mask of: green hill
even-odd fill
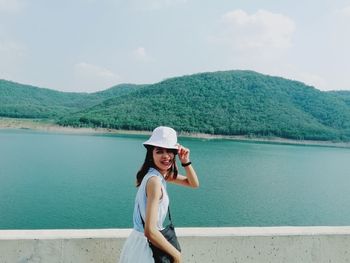
[[[350,91],[341,91],[323,92],[300,82],[265,75],[250,71],[225,71],[223,72],[203,73],[168,79],[152,85],[142,85],[122,84],[100,92],[92,93],[68,93],[39,88],[6,81],[0,79],[0,116],[35,118],[48,118],[56,120],[60,125],[80,127],[100,127],[120,129],[150,130],[159,125],[167,125],[184,132],[230,135],[273,136],[295,139],[324,140],[335,140],[350,141]]]
[[[158,125],[169,125],[180,131],[228,135],[275,136],[296,139],[329,140],[350,140],[350,108],[346,101],[335,94],[323,92],[299,82],[264,75],[250,71],[227,71],[223,72],[204,73],[169,79],[118,97],[107,100],[100,104],[60,120],[61,125],[105,127],[119,129],[151,130]]]
[[[53,90],[26,85],[4,80],[0,80],[0,116],[20,118],[56,118],[91,107],[100,103],[109,98],[125,94],[138,88],[140,86],[129,84],[124,84],[113,87],[104,91],[89,94],[87,93],[72,93],[55,91]]]
[[[344,101],[349,107],[350,105],[350,91],[329,91],[329,93]]]

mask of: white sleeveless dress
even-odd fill
[[[145,218],[147,202],[146,190],[146,186],[149,178],[156,176],[161,181],[163,194],[162,198],[159,202],[158,215],[157,228],[160,230],[164,229],[163,223],[167,215],[168,208],[169,204],[169,198],[166,189],[166,182],[163,176],[159,172],[159,171],[151,167],[148,172],[143,179],[139,187],[136,195],[135,202],[133,217],[133,229],[131,233],[125,242],[121,253],[119,263],[154,263],[153,255],[148,243],[147,239],[144,235],[144,230],[142,222],[140,215],[142,215],[143,220]]]

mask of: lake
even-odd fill
[[[347,206],[350,202],[350,149],[329,147],[273,144],[214,139],[201,139],[179,138],[180,143],[190,148],[192,161],[200,180],[200,188],[195,190],[168,184],[173,221],[177,227],[258,226],[281,226],[350,225],[350,210]],[[135,193],[135,175],[142,163],[146,152],[141,143],[149,136],[135,135],[83,135],[50,133],[25,130],[0,130],[0,229],[54,229],[77,228],[132,228],[132,216]]]

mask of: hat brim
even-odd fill
[[[175,145],[166,145],[159,143],[154,142],[150,143],[147,141],[142,144],[146,147],[149,146],[153,146],[162,148],[169,149],[177,150],[178,148],[178,146],[177,145],[173,146]]]

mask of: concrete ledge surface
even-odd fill
[[[325,227],[238,227],[216,228],[176,228],[182,250],[183,262],[205,263],[209,262],[254,263],[301,263],[305,262],[326,263],[333,262],[337,263],[350,262],[350,227]],[[118,259],[125,240],[132,229],[67,229],[63,230],[0,230],[0,263],[63,263],[67,262],[82,263],[88,262],[105,263],[117,263]]]
[[[188,237],[192,236],[194,237],[235,236],[281,236],[304,235],[350,235],[350,226],[326,226],[300,227],[285,226],[281,227],[232,227],[204,228],[200,227],[194,228],[176,228],[176,232],[179,237]],[[13,240],[26,239],[52,239],[97,238],[126,238],[133,229],[48,229],[46,230],[0,230],[0,240],[8,240],[15,239]]]

